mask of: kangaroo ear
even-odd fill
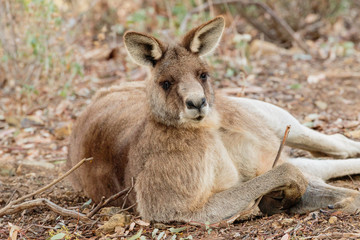
[[[225,27],[225,20],[221,15],[191,30],[187,33],[183,39],[182,44],[186,49],[201,56],[206,54],[210,52],[216,48],[221,38],[223,31]]]
[[[159,40],[154,37],[144,34],[136,32],[126,32],[124,36],[124,41],[126,48],[128,52],[131,57],[137,64],[142,65],[154,67],[156,65],[157,61],[161,59],[166,48]]]

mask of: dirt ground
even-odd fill
[[[228,79],[221,81],[215,80],[215,87],[229,94],[263,100],[275,104],[288,110],[302,123],[314,129],[328,134],[341,133],[360,141],[360,77],[356,74],[360,73],[360,58],[356,55],[329,61],[298,59],[285,54],[271,54],[252,57],[251,61],[253,68],[252,75],[247,76],[245,82],[235,83]],[[136,234],[142,229],[141,235],[148,239],[165,237],[169,239],[174,235],[179,239],[343,239],[360,239],[360,227],[359,214],[348,215],[334,210],[326,209],[302,215],[277,214],[272,216],[258,216],[246,221],[238,221],[226,227],[214,228],[209,226],[197,227],[177,223],[165,225],[152,223],[149,227],[135,215],[122,213],[128,220],[109,234],[102,233],[99,229],[110,217],[105,215],[95,215],[93,223],[85,223],[73,218],[60,216],[44,207],[37,207],[14,214],[0,217],[0,239],[6,239],[17,230],[17,239],[48,239],[52,236],[62,236],[67,239],[126,239]],[[64,164],[66,159],[69,129],[81,110],[88,104],[92,94],[86,92],[72,100],[54,102],[55,115],[49,114],[50,122],[42,123],[36,117],[18,120],[14,119],[11,126],[11,119],[1,120],[0,137],[0,207],[5,206],[8,201],[32,192],[44,186],[64,173]],[[93,207],[93,203],[86,203],[89,199],[81,193],[75,192],[69,183],[63,181],[35,198],[44,197],[65,208],[86,213]],[[360,186],[360,176],[349,176],[332,181],[333,184],[359,190]],[[94,88],[113,85],[125,81],[123,77],[110,82],[95,83]],[[290,150],[291,156],[310,156],[307,152],[296,150]],[[142,78],[144,71],[131,72],[133,78]],[[34,106],[34,112],[45,109],[39,103]],[[19,131],[15,122],[19,120],[23,130]],[[316,76],[314,81],[309,80],[309,76]],[[14,131],[18,131],[17,135],[13,135]],[[79,83],[80,90],[84,87]],[[62,232],[66,235],[57,235]]]

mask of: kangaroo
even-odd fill
[[[360,206],[360,195],[358,191],[328,185],[325,181],[332,178],[360,172],[360,152],[360,143],[349,139],[342,135],[325,135],[305,127],[286,111],[271,104],[251,99],[225,96],[212,89],[210,68],[201,58],[215,49],[219,42],[225,27],[224,18],[220,16],[189,31],[179,43],[165,43],[150,35],[131,31],[124,34],[124,42],[128,53],[135,62],[150,69],[151,76],[143,82],[133,82],[101,90],[97,93],[92,102],[77,120],[70,138],[68,168],[85,158],[93,157],[93,161],[84,165],[73,174],[73,182],[76,187],[83,190],[94,202],[99,202],[103,196],[108,197],[134,184],[134,190],[130,193],[127,204],[136,204],[136,210],[144,220],[162,222],[178,221],[187,222],[214,223],[230,219],[252,206],[262,197],[259,207],[266,214],[280,212],[301,213],[330,206],[351,213],[355,212]],[[303,149],[318,155],[324,155],[344,160],[328,160],[286,157],[283,153],[276,167],[272,166],[287,124],[292,126],[286,144],[291,147]],[[123,201],[117,200],[112,204],[121,205]]]

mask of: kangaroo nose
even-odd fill
[[[192,100],[188,100],[186,101],[186,105],[188,109],[197,109],[199,110],[205,106],[206,106],[206,99],[204,98],[202,98],[196,101]]]

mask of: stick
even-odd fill
[[[54,185],[62,180],[78,168],[84,163],[92,160],[93,158],[91,157],[89,158],[85,158],[83,159],[64,174],[55,180],[51,183],[40,189],[32,193],[26,195],[16,200],[9,202],[4,208],[0,209],[0,216],[10,208],[11,208],[11,206],[20,202],[26,199],[27,198],[32,197],[48,189]]]
[[[134,178],[131,178],[131,182],[132,184],[130,188],[126,188],[119,192],[111,196],[105,200],[105,199],[104,195],[101,200],[97,206],[90,212],[87,215],[88,218],[90,218],[94,216],[100,209],[108,204],[108,203],[117,199],[126,193],[122,207],[123,212],[124,211],[130,209],[136,205],[136,203],[125,209],[124,209],[127,198],[130,193],[133,189],[134,185]]]
[[[236,3],[240,3],[244,5],[255,5],[261,8],[265,11],[272,17],[274,21],[280,25],[283,29],[300,48],[305,52],[311,55],[315,55],[311,52],[310,53],[310,48],[306,43],[299,35],[295,33],[293,29],[287,24],[285,20],[278,16],[269,6],[262,2],[255,1],[237,0],[218,0],[212,2],[213,5],[226,4]],[[210,6],[208,2],[204,3],[205,4],[200,5],[192,10],[188,13],[187,14],[184,19],[180,26],[180,31],[185,31],[187,23],[192,15],[195,13],[202,11],[209,8]],[[266,34],[268,33],[263,31],[263,29],[258,29]]]
[[[81,221],[88,222],[88,223],[93,221],[90,219],[85,215],[81,213],[66,209],[59,206],[47,199],[43,198],[38,198],[38,199],[27,201],[23,203],[16,205],[12,205],[10,209],[6,209],[6,211],[1,211],[0,216],[5,215],[13,214],[19,212],[23,210],[32,208],[40,206],[45,206],[49,208],[51,210],[63,216],[67,216],[80,219]]]
[[[103,204],[105,199],[105,196],[102,196],[101,201],[100,199],[99,205],[98,203],[94,209],[92,209],[92,211],[87,214],[87,217],[90,218],[103,206],[105,205]]]
[[[283,139],[281,143],[275,159],[272,167],[274,168],[274,167],[279,159],[283,148],[285,144],[287,138],[291,127],[291,125],[288,125],[286,128],[283,138]]]
[[[91,218],[92,216],[96,214],[99,210],[100,209],[108,204],[108,203],[117,199],[128,192],[130,189],[131,188],[126,188],[121,191],[111,196],[104,201],[100,201],[100,202],[91,212],[87,214],[87,217]]]
[[[129,190],[124,197],[123,206],[122,204],[122,209],[124,209],[128,196],[133,189],[134,185],[134,179],[132,176],[131,180],[131,184],[132,184]]]

